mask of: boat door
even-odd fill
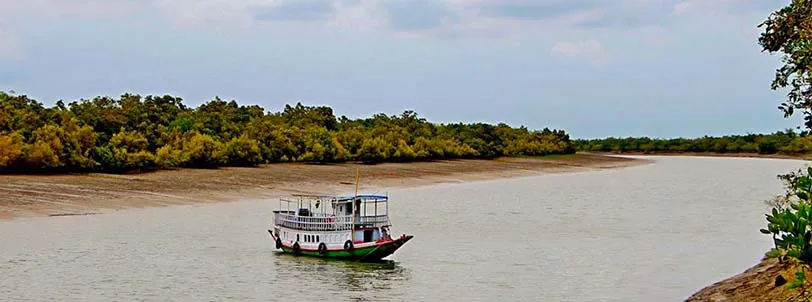
[[[371,242],[373,241],[373,237],[374,231],[373,229],[367,229],[369,230],[364,230],[364,242]]]

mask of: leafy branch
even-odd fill
[[[770,213],[766,215],[767,224],[766,228],[759,229],[761,233],[771,235],[775,246],[765,254],[769,258],[777,258],[780,262],[791,261],[800,263],[800,270],[795,273],[796,281],[787,284],[792,289],[802,287],[805,281],[805,267],[812,262],[812,204],[810,200],[812,196],[812,166],[804,170],[779,176],[779,179],[783,180],[787,193],[777,198],[782,203],[777,203]]]

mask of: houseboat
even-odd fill
[[[280,198],[279,209],[273,211],[273,227],[268,230],[275,243],[275,248],[290,254],[320,257],[365,261],[373,261],[382,259],[392,254],[414,236],[404,234],[398,237],[392,237],[390,229],[391,225],[388,213],[388,195],[356,195],[350,196],[293,195],[287,198]]]

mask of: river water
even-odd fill
[[[277,202],[253,200],[228,203],[127,210],[102,215],[24,219],[0,222],[0,301],[294,301],[597,301],[681,301],[704,286],[740,272],[757,263],[772,242],[757,230],[765,223],[766,200],[783,189],[774,175],[803,167],[802,161],[765,159],[679,157],[651,157],[653,164],[610,170],[558,174],[390,190],[393,234],[410,233],[416,237],[383,263],[363,264],[295,257],[274,252],[267,233],[269,212]]]

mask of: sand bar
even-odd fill
[[[584,154],[568,156],[556,156],[544,158],[504,158],[493,160],[459,160],[407,163],[389,163],[374,165],[366,165],[350,163],[325,165],[307,164],[274,164],[251,168],[183,169],[124,175],[103,174],[37,175],[0,175],[0,220],[24,217],[79,215],[96,214],[120,209],[198,203],[220,202],[251,198],[270,198],[293,193],[324,194],[344,193],[353,191],[356,168],[360,167],[361,177],[360,189],[387,187],[412,187],[431,184],[534,175],[541,173],[556,173],[625,167],[645,163],[649,161],[624,157]]]

